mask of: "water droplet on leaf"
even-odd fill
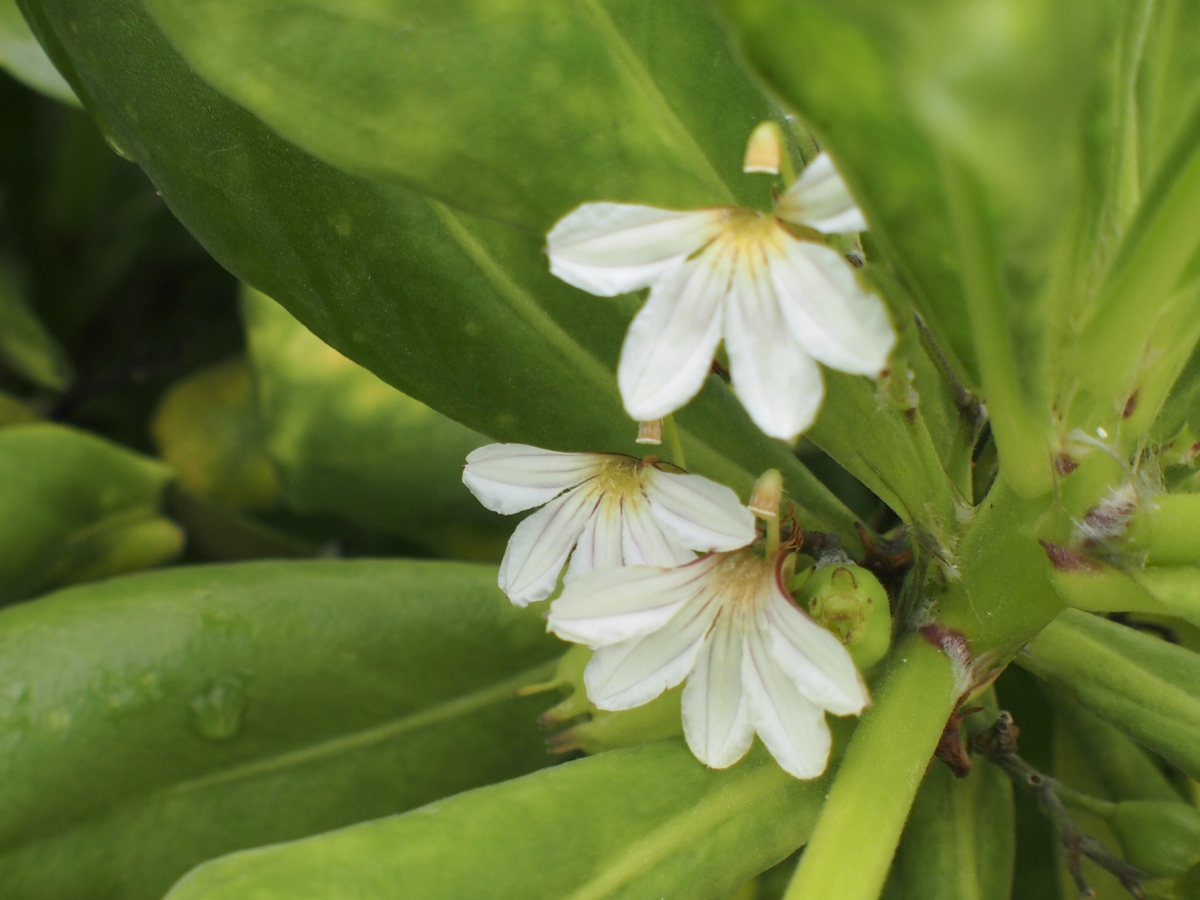
[[[244,690],[239,682],[229,679],[214,682],[205,692],[192,699],[190,709],[192,726],[199,735],[212,740],[226,740],[235,736],[239,730],[245,705]]]

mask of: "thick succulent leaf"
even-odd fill
[[[169,900],[196,900],[237,896],[255,900],[329,900],[351,896],[368,900],[415,897],[478,897],[635,898],[654,897],[725,898],[756,873],[778,862],[806,840],[827,786],[824,781],[800,782],[785,774],[761,748],[730,770],[707,771],[677,739],[601,754],[507,783],[460,795],[406,814],[303,841],[230,856],[199,868],[174,887]]]
[[[947,766],[933,763],[918,793],[883,896],[889,900],[1010,900],[1012,883],[1014,845],[1013,787],[1005,774],[994,766],[979,760],[966,778],[956,779]]]
[[[742,147],[754,126],[769,114],[768,104],[737,62],[705,4],[666,0],[650,4],[613,0],[550,5],[537,0],[418,0],[400,5],[382,0],[200,0],[148,0],[146,5],[169,38],[199,73],[288,139],[347,172],[395,181],[465,211],[545,232],[556,219],[580,203],[599,199],[632,201],[673,208],[707,207],[734,199],[729,184],[763,186],[740,175]]]
[[[621,409],[614,372],[620,341],[633,309],[628,303],[590,298],[547,274],[540,238],[464,215],[395,186],[346,175],[295,148],[203,82],[174,51],[136,0],[104,0],[86,5],[60,0],[30,0],[27,6],[40,35],[71,77],[112,142],[145,168],[173,209],[222,264],[284,305],[320,338],[408,395],[492,438],[561,449],[635,451],[633,426]],[[763,469],[780,467],[807,525],[854,539],[849,512],[797,462],[786,445],[761,437],[723,384],[711,377],[708,388],[680,417],[690,468],[730,485],[745,496]]]
[[[74,588],[0,613],[0,748],[5,776],[0,787],[0,895],[25,900],[155,900],[189,867],[225,852],[310,834],[411,808],[448,794],[525,773],[548,762],[535,721],[541,698],[513,700],[513,688],[547,675],[561,644],[546,635],[537,615],[513,609],[496,589],[494,568],[463,564],[366,561],[245,564],[174,569]]]
[[[175,556],[183,545],[178,528],[158,514],[163,492],[172,474],[162,463],[133,453],[91,435],[58,425],[26,424],[0,429],[0,580],[0,603],[22,599],[61,584],[109,576],[158,564]]]
[[[26,304],[12,270],[0,263],[0,359],[7,368],[37,386],[59,392],[66,389],[72,377],[71,365],[65,353]]]
[[[1195,777],[1200,777],[1200,655],[1147,634],[1088,613],[1068,609],[1051,622],[1016,659],[1019,664],[1054,684],[1084,707]]]
[[[79,102],[69,86],[49,59],[27,24],[15,0],[0,0],[0,65],[15,77],[30,87],[58,100],[77,106]]]
[[[514,523],[485,509],[461,482],[466,455],[488,439],[403,394],[329,347],[269,297],[247,288],[242,302],[265,445],[280,475],[287,504],[302,512],[333,512],[360,523],[394,533],[431,550],[475,559],[493,554],[497,561]]]

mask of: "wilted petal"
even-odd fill
[[[641,494],[624,498],[622,509],[622,549],[625,565],[646,565],[672,567],[693,561],[696,557],[684,544],[666,534],[652,513],[651,504]]]
[[[721,336],[721,308],[727,292],[730,273],[729,253],[705,253],[681,266],[655,283],[646,303],[632,321],[622,348],[618,371],[618,382],[626,410],[637,421],[663,418],[683,406],[700,390],[711,367],[712,359]]]
[[[700,761],[713,768],[725,768],[738,761],[748,750],[753,740],[754,728],[742,681],[743,636],[740,629],[732,628],[728,616],[720,616],[696,660],[682,697],[682,713],[685,737],[689,747]]]
[[[766,264],[740,266],[732,281],[732,295],[725,308],[725,345],[729,356],[732,381],[737,396],[755,424],[769,436],[791,441],[811,426],[821,405],[824,388],[819,366],[796,342],[787,326]]]
[[[648,467],[643,477],[643,485],[653,516],[670,533],[676,536],[685,546],[698,551],[727,551],[746,546],[756,538],[754,516],[740,501],[731,489],[698,475],[668,472]]]
[[[868,226],[842,178],[836,170],[829,156],[821,152],[804,170],[801,175],[780,198],[776,207],[776,214],[787,221],[808,226],[822,232],[838,234],[866,230]]]
[[[664,691],[677,685],[692,671],[696,658],[715,613],[713,605],[694,600],[684,606],[661,628],[645,636],[598,649],[585,669],[584,680],[589,700],[602,710],[624,710],[634,708],[652,700]]]
[[[679,212],[638,205],[611,203],[586,203],[556,223],[546,238],[551,272],[568,283],[598,296],[612,296],[648,286],[706,244],[718,232],[724,212],[718,208]]]
[[[583,491],[575,490],[555,499],[520,523],[511,537],[499,570],[499,585],[513,603],[521,606],[548,597],[554,590],[561,570],[594,510],[597,500]]]
[[[511,514],[544,504],[565,490],[581,483],[601,471],[612,457],[595,453],[562,453],[522,444],[499,444],[484,445],[467,455],[462,481],[486,508],[504,514]]]
[[[575,546],[564,582],[595,569],[613,568],[622,566],[628,561],[623,554],[622,515],[622,499],[620,495],[604,494],[599,497],[595,510],[588,520]]]
[[[747,636],[747,651],[743,660],[742,674],[752,716],[753,726],[772,755],[784,770],[800,779],[815,779],[826,769],[831,743],[831,739],[823,710],[806,699],[777,665],[766,646],[763,636],[756,629],[750,629]]]
[[[800,692],[815,704],[838,715],[860,714],[870,700],[860,674],[848,652],[835,635],[815,622],[776,591],[772,591],[771,599],[761,614],[760,626],[772,658]]]
[[[853,374],[878,375],[886,366],[888,357],[895,342],[895,334],[882,302],[859,286],[851,266],[836,251],[812,242],[789,239],[782,244],[783,252],[772,256],[769,267],[784,318],[795,339],[812,357],[830,367]]]
[[[706,557],[674,569],[643,566],[629,566],[617,569],[598,570],[581,576],[565,586],[561,596],[552,604],[548,618],[548,629],[566,640],[595,647],[607,646],[648,634],[662,627],[692,598],[702,590],[715,563],[714,557]]]

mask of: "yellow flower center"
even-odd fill
[[[590,486],[591,490],[607,494],[632,495],[640,492],[643,461],[632,457],[613,456],[605,465],[601,472],[595,476]]]
[[[773,562],[764,558],[748,548],[729,552],[713,572],[711,583],[715,593],[722,599],[722,613],[742,617],[753,615],[763,603],[775,575]]]

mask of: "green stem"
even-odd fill
[[[949,658],[919,635],[910,635],[897,644],[876,692],[874,703],[855,730],[804,855],[785,896],[785,900],[813,900],[818,897],[842,900],[875,900],[879,896],[915,794],[959,695]]]
[[[663,421],[672,455],[672,462],[681,469],[687,470],[685,454],[681,434],[673,415],[668,415]]]

